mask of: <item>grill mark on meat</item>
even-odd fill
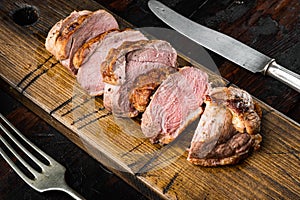
[[[67,27],[68,32],[74,31],[77,26],[79,26],[79,23],[78,22],[74,22],[76,23],[72,23],[69,27]]]
[[[24,82],[32,75],[38,70],[52,58],[53,58],[53,55],[52,55],[46,59],[43,63],[38,65],[37,68],[36,68],[32,71],[30,72],[25,76],[21,80],[17,85],[17,87],[21,87],[19,86]]]
[[[71,50],[72,44],[66,45],[69,47],[67,48],[62,48],[59,46],[63,46],[66,40],[76,31],[80,28],[85,20],[93,14],[91,13],[89,14],[82,15],[77,18],[75,22],[73,22],[63,29],[60,33],[56,40],[56,45],[58,49],[60,49],[61,50],[57,52],[56,57],[59,60],[67,59],[69,55],[69,52],[66,51]]]
[[[229,107],[233,110],[238,113],[243,113],[248,111],[249,109],[248,105],[244,102],[242,101],[241,97],[237,96],[233,99],[228,99],[227,102],[228,107]]]
[[[44,74],[46,73],[52,68],[58,64],[60,63],[58,62],[54,63],[52,63],[50,67],[46,69],[43,70],[38,74],[31,80],[30,80],[24,88],[22,88],[21,93],[23,94],[28,87],[32,84],[39,78]]]
[[[88,17],[92,15],[92,13],[88,13],[88,14],[81,15],[75,20],[77,21],[74,21],[66,26],[65,28],[61,30],[59,37],[58,36],[57,41],[66,39],[67,38],[71,35],[79,28],[83,21],[87,19]]]
[[[66,19],[61,20],[54,25],[50,30],[46,38],[45,45],[46,49],[50,52],[55,56],[56,56],[58,51],[60,50],[55,47],[55,44],[57,40],[61,35],[63,30],[71,23],[75,21],[80,15],[84,15],[92,13],[91,11],[84,10],[77,12],[78,11],[73,11],[70,15],[65,18]]]
[[[56,25],[59,27],[53,27],[50,32],[54,32],[53,34],[49,33],[46,39],[45,45],[47,50],[53,54],[57,60],[60,60],[61,64],[71,71],[71,73],[75,75],[77,74],[77,68],[74,67],[73,62],[73,57],[77,50],[87,41],[95,37],[100,34],[112,29],[116,29],[119,28],[118,24],[115,18],[111,14],[104,10],[100,9],[94,12],[82,12],[74,13],[78,17],[71,18],[74,20],[68,20],[67,26],[63,21],[61,24],[65,24],[64,27],[61,27],[60,33],[56,38],[57,30],[61,25]],[[54,41],[52,40],[57,39]]]
[[[59,31],[58,37],[56,39],[60,36],[61,36],[63,32],[69,25],[69,24],[73,22],[74,24],[74,20],[80,19],[78,18],[81,16],[87,16],[93,12],[86,10],[82,10],[84,11],[78,11],[80,12],[74,11],[66,18],[62,21],[62,26],[60,30]]]
[[[103,33],[101,33],[97,36],[93,38],[92,38],[84,43],[76,52],[73,57],[73,66],[78,69],[83,63],[83,62],[90,51],[92,47],[93,44],[99,41],[102,41],[103,39],[109,32],[116,31],[116,29],[112,29],[112,30],[107,31]],[[89,50],[89,52],[88,53],[85,51]]]

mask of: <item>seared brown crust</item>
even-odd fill
[[[101,33],[111,29],[118,28],[118,24],[114,17],[109,13],[102,9],[93,12],[85,10],[77,12],[75,11],[70,14],[67,18],[60,22],[55,25],[51,30],[46,39],[45,45],[48,51],[52,53],[62,64],[74,74],[76,74],[78,69],[74,67],[73,62],[73,57],[76,52],[85,42]]]
[[[142,48],[150,41],[144,40],[136,42],[134,42],[128,41],[123,43],[119,48],[115,49],[114,48],[110,50],[107,56],[105,61],[101,64],[101,73],[103,77],[103,81],[114,85],[118,85],[118,83],[119,77],[116,76],[114,72],[114,66],[116,62],[119,57],[123,56],[129,52],[133,50]]]
[[[69,41],[70,38],[75,31],[79,29],[84,20],[86,20],[90,15],[91,17],[92,13],[88,14],[87,14],[79,16],[78,18],[67,26],[61,31],[59,36],[57,37],[56,44],[56,48],[60,50],[61,51],[58,51],[56,55],[56,59],[60,60],[67,59],[69,55],[69,48],[65,48],[65,47]]]
[[[240,129],[236,127],[237,130],[241,132],[245,132],[251,135],[254,134],[258,133],[260,131],[261,119],[261,110],[258,104],[255,104],[251,96],[246,92],[240,89],[232,88],[234,87],[229,87],[228,89],[227,87],[228,93],[236,94],[234,96],[234,97],[231,95],[227,102],[227,105],[230,110],[235,117],[235,121],[239,121],[244,123],[244,129],[238,130]],[[255,112],[258,111],[259,113]],[[238,91],[240,92],[235,92]]]
[[[213,150],[210,155],[209,155],[205,158],[200,159],[195,155],[191,155],[188,159],[190,162],[196,165],[199,165],[208,167],[212,167],[222,165],[230,165],[235,164],[246,158],[254,151],[258,149],[259,149],[262,138],[260,134],[250,135],[249,135],[245,133],[239,133],[235,135],[234,134],[233,138],[226,143],[220,145]],[[228,157],[220,156],[221,157],[215,156],[211,156],[214,154],[216,155],[218,151],[225,155],[226,153]],[[196,144],[194,145],[203,145],[200,143]],[[243,141],[243,144],[238,142]],[[235,148],[231,148],[229,147],[234,146]],[[247,150],[245,152],[245,149],[249,149]]]
[[[92,13],[92,12],[87,10],[83,10],[81,11],[73,11],[69,16],[62,20],[61,20],[54,25],[50,30],[48,34],[46,39],[45,44],[46,49],[56,57],[57,57],[57,52],[60,50],[56,48],[56,42],[59,36],[61,36],[61,35],[63,31],[67,26],[74,21],[76,21],[76,19],[82,15],[86,15]]]
[[[216,118],[208,117],[209,112],[204,112],[197,128],[198,132],[195,133],[188,156],[189,161],[196,165],[208,166],[212,166],[234,164],[247,157],[253,151],[259,149],[262,138],[260,134],[261,110],[258,104],[254,103],[252,97],[246,92],[240,89],[231,87],[227,88],[223,86],[218,88],[214,88],[206,98],[206,109],[214,107],[218,108],[217,111],[226,109],[226,115],[222,124],[221,120],[218,125],[213,123],[216,122]],[[208,123],[209,124],[214,127],[220,126],[218,130],[209,129]],[[204,121],[203,116],[207,116]],[[202,153],[207,150],[206,154]],[[201,122],[206,124],[202,125]]]
[[[67,17],[63,20],[63,23],[58,36],[61,36],[63,31],[72,23],[82,16],[86,16],[87,15],[92,14],[92,11],[87,10],[83,10],[81,11],[74,11]]]
[[[73,59],[73,63],[74,67],[78,69],[86,58],[86,56],[88,56],[87,50],[90,49],[93,44],[97,42],[101,41],[105,38],[108,33],[116,31],[121,31],[117,29],[112,29],[110,30],[100,34],[97,36],[89,40],[82,45],[77,51],[74,55]]]
[[[159,85],[158,83],[150,83],[143,86],[144,87],[137,88],[130,93],[129,99],[132,104],[134,108],[140,112],[144,112],[150,100],[150,96],[151,96],[153,92]]]
[[[254,109],[257,114],[261,119],[262,117],[262,110],[260,106],[257,102],[254,101]]]
[[[132,104],[134,108],[140,112],[144,112],[146,108],[146,107],[150,101],[150,97],[156,89],[161,83],[161,82],[167,78],[167,76],[171,74],[176,72],[177,70],[176,68],[168,67],[164,68],[160,68],[152,70],[148,73],[140,76],[136,79],[133,85],[132,89],[129,93],[129,100]]]
[[[101,73],[103,77],[103,81],[107,83],[115,85],[119,85],[121,77],[117,77],[119,76],[115,74],[115,67],[114,67],[118,59],[125,56],[128,53],[139,49],[143,49],[147,47],[148,46],[152,46],[159,45],[163,42],[160,40],[139,40],[141,41],[130,42],[128,41],[123,43],[119,48],[115,49],[111,49],[108,54],[105,61],[101,64]]]

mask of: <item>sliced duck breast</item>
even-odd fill
[[[132,105],[136,110],[140,112],[144,112],[146,108],[150,101],[150,97],[152,96],[154,92],[157,88],[169,75],[174,73],[178,71],[176,68],[170,67],[163,67],[161,68],[157,68],[150,71],[145,74],[141,75],[135,79],[129,92],[129,100]]]
[[[142,120],[141,125],[142,131],[146,137],[150,138],[151,142],[156,143],[167,144],[175,139],[179,135],[181,130],[198,117],[199,117],[202,112],[202,106],[204,98],[208,91],[209,86],[208,81],[208,77],[206,73],[194,67],[184,67],[176,73],[172,74],[159,86],[142,116]]]
[[[111,49],[105,61],[101,65],[101,71],[103,78],[104,82],[115,85],[120,85],[130,79],[130,80],[134,79],[131,77],[127,78],[127,66],[128,62],[135,62],[139,63],[148,62],[160,64],[175,67],[176,63],[177,55],[176,51],[168,42],[160,40],[143,40],[136,42],[124,42],[119,48],[115,49]],[[136,78],[136,74],[132,73],[131,74]],[[137,73],[138,75],[142,73]]]
[[[205,166],[215,166],[220,165],[235,164],[250,154],[254,150],[259,148],[262,139],[259,133],[260,123],[260,111],[255,105],[250,95],[243,90],[231,87],[219,87],[211,90],[210,95],[207,95],[205,102],[206,106],[192,140],[190,149],[189,151],[188,160],[194,164]]]
[[[88,13],[88,12],[84,15],[80,15],[72,21],[66,26],[62,29],[60,34],[56,39],[54,48],[56,49],[55,54],[56,59],[60,60],[63,65],[70,70],[74,75],[78,71],[74,68],[72,60],[75,53],[85,42],[94,37],[109,30],[114,29],[118,29],[119,27],[117,22],[111,14],[104,10],[101,9],[94,12]]]
[[[135,117],[139,112],[132,105],[129,99],[129,94],[137,77],[141,75],[146,74],[152,70],[162,68],[176,68],[177,57],[177,53],[168,42],[159,40],[143,40],[135,42],[124,42],[119,48],[110,50],[109,54],[101,65],[101,69],[104,82],[106,82],[104,97],[104,103],[107,109],[111,110],[116,117]],[[113,87],[108,87],[111,85],[116,85]]]
[[[61,50],[56,47],[56,42],[58,38],[59,37],[60,37],[62,33],[72,22],[77,21],[79,17],[83,17],[84,18],[93,12],[87,10],[83,10],[81,11],[74,11],[68,16],[66,18],[59,21],[52,27],[48,33],[48,34],[45,41],[45,45],[46,49],[58,59],[59,58],[61,57],[59,55]],[[63,59],[67,58],[66,56],[61,58],[63,58]]]
[[[154,84],[158,84],[157,80],[151,79],[150,80],[149,75],[155,73],[154,70],[157,73],[161,72],[161,79],[165,79],[170,73],[176,72],[176,68],[156,63],[146,62],[141,62],[143,63],[133,61],[128,63],[127,68],[127,80],[124,84],[115,86],[116,85],[110,85],[114,87],[109,87],[110,91],[109,90],[109,95],[104,94],[104,101],[107,109],[111,109],[112,113],[117,117],[136,117],[139,113],[144,111],[136,108],[133,103],[137,106],[139,102],[132,102],[130,98],[131,91],[135,88],[135,80],[141,76],[148,77],[148,84],[152,80],[157,82],[153,82]],[[144,95],[144,101],[149,101],[151,94],[146,94],[148,95]],[[110,106],[107,102],[111,102]],[[107,99],[110,97],[112,99]],[[106,84],[109,85],[111,84]]]
[[[73,61],[75,67],[78,68],[77,79],[78,82],[91,96],[102,95],[104,91],[104,84],[100,70],[101,63],[104,61],[110,49],[114,48],[118,48],[123,42],[127,41],[131,41],[148,40],[141,32],[131,29],[127,29],[122,31],[118,30],[113,30],[103,33],[87,42],[78,50],[74,56]]]

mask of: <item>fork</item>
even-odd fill
[[[18,130],[0,113],[0,117],[4,123],[12,130],[25,142],[43,157],[47,160],[49,164],[45,164],[42,162],[22,145],[4,125],[4,124],[0,123],[0,126],[3,132],[24,152],[33,162],[41,168],[41,172],[36,170],[18,154],[14,148],[7,142],[0,133],[0,140],[6,147],[23,165],[35,178],[32,178],[26,175],[22,171],[10,158],[4,151],[0,146],[0,153],[7,162],[22,179],[31,187],[39,192],[54,190],[59,190],[65,192],[75,199],[85,199],[82,196],[66,184],[64,176],[65,175],[66,168],[56,161],[41,150],[31,142]]]

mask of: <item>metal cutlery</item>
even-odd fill
[[[53,190],[59,190],[65,192],[71,196],[75,199],[85,199],[81,195],[68,186],[65,181],[64,176],[66,170],[64,166],[63,166],[45,153],[36,146],[31,142],[18,130],[0,113],[1,122],[0,124],[1,130],[5,133],[7,140],[4,136],[0,134],[0,140],[4,145],[15,157],[33,176],[33,178],[27,174],[23,172],[21,168],[17,166],[15,162],[11,159],[0,145],[0,153],[7,162],[22,179],[30,186],[34,189],[40,192],[48,191]],[[18,153],[13,146],[12,143],[19,147],[41,170],[39,171],[37,170]],[[39,159],[28,150],[20,141],[24,144],[28,144],[31,148],[43,157],[48,163],[47,165]],[[15,136],[20,138],[18,141]],[[7,139],[9,139],[9,143]]]
[[[158,1],[154,0],[149,0],[148,5],[152,12],[164,22],[172,28],[193,41],[214,52],[250,71],[254,73],[259,72],[272,77],[278,80],[292,88],[298,92],[300,92],[300,75],[291,71],[276,63],[275,59],[271,58],[233,38],[221,33],[201,25],[177,13]]]

